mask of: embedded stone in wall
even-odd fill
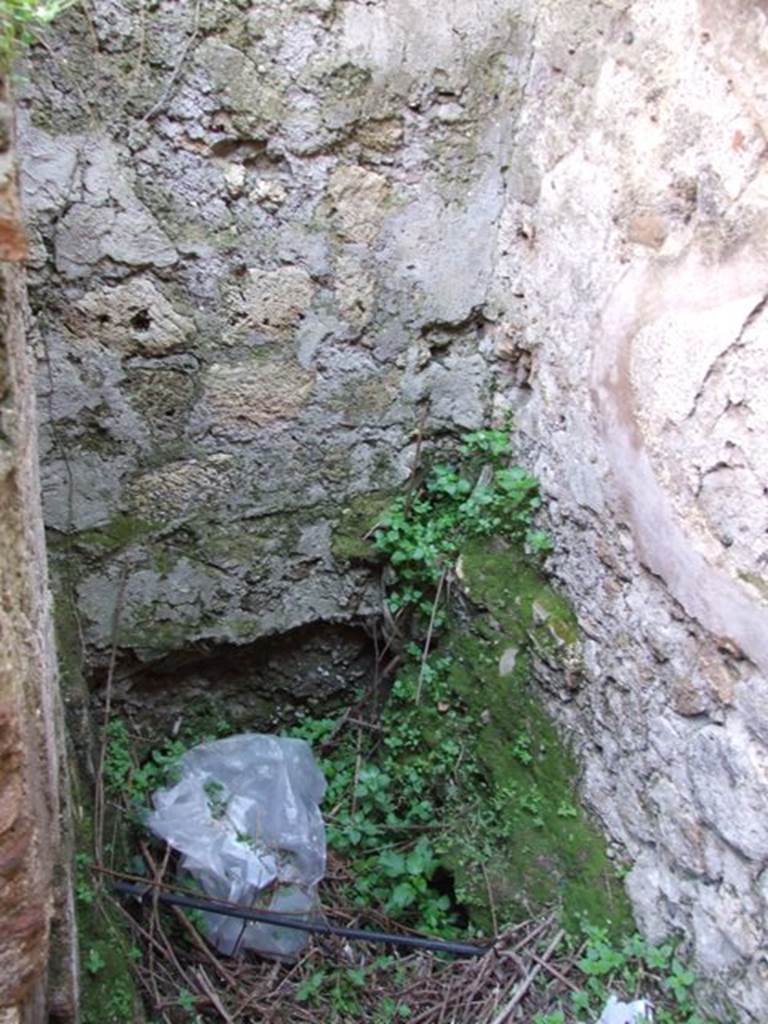
[[[335,260],[336,288],[340,314],[346,321],[358,328],[363,328],[371,319],[375,306],[376,281],[359,257],[350,253],[340,253]]]
[[[387,118],[375,118],[362,122],[355,131],[354,138],[364,149],[376,153],[383,154],[394,153],[404,142],[404,126],[402,117],[389,117]]]
[[[85,451],[74,454],[67,460],[61,458],[51,459],[48,463],[43,481],[43,495],[49,527],[65,532],[90,529],[108,521],[114,509],[114,493],[119,486],[123,475],[132,462],[126,458],[106,461],[99,453]]]
[[[150,212],[139,202],[121,165],[116,147],[104,137],[93,136],[79,140],[76,174],[80,187],[77,194],[83,197],[71,203],[60,221],[56,237],[56,267],[66,277],[75,278],[87,275],[92,267],[107,257],[118,265],[166,267],[173,265],[178,257],[175,249]]]
[[[331,217],[339,236],[345,241],[356,243],[371,243],[376,239],[386,213],[386,202],[390,193],[390,187],[386,178],[382,175],[359,166],[342,164],[333,173],[328,184],[328,194],[332,202]]]
[[[169,464],[161,468],[142,475],[133,482],[128,493],[133,508],[149,522],[168,524],[177,518],[191,515],[215,499],[223,497],[232,485],[235,461],[232,455],[220,452],[205,459]]]
[[[195,325],[190,318],[179,313],[150,279],[137,277],[124,284],[89,292],[75,302],[74,307],[86,320],[81,329],[87,331],[87,336],[117,350],[125,355],[163,356],[185,348]]]
[[[422,383],[430,397],[432,413],[437,422],[454,423],[465,429],[477,429],[482,426],[484,418],[484,408],[483,393],[487,380],[483,358],[478,355],[463,355],[450,353],[443,362],[430,364],[422,375]]]
[[[269,333],[284,334],[300,320],[310,306],[314,293],[314,286],[308,272],[294,265],[273,270],[253,269],[249,270],[247,283],[244,290],[244,306],[248,324]]]
[[[715,830],[733,848],[752,861],[763,862],[768,856],[768,823],[763,810],[768,802],[768,762],[763,745],[755,741],[738,721],[732,719],[724,726],[706,726],[697,733],[689,748],[688,767],[694,797],[702,822]]]
[[[247,425],[259,427],[281,419],[290,419],[299,413],[311,394],[314,382],[314,374],[288,362],[260,362],[256,359],[249,362],[228,365],[216,363],[210,367],[205,378],[204,390],[205,400],[214,433],[226,433],[232,427]]]

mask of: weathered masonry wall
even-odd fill
[[[94,3],[92,34],[72,14],[58,24],[54,58],[35,54],[23,103],[26,205],[33,229],[33,297],[43,341],[43,489],[52,552],[71,570],[91,662],[104,660],[121,574],[127,572],[119,635],[122,657],[152,662],[174,651],[223,643],[240,645],[317,623],[361,621],[380,605],[368,572],[352,568],[334,538],[408,478],[421,420],[433,434],[454,436],[487,422],[511,375],[486,338],[508,152],[523,54],[518,20],[500,4],[454,2],[436,22],[431,13],[331,2],[179,3]]]
[[[52,551],[70,574],[91,664],[103,663],[121,579],[126,580],[119,638],[122,658],[142,664],[183,649],[249,644],[288,630],[312,630],[319,622],[356,623],[372,613],[380,596],[366,573],[347,562],[340,538],[410,473],[418,421],[438,440],[514,410],[520,439],[546,485],[558,547],[551,566],[579,612],[583,662],[565,677],[539,665],[547,705],[577,739],[587,797],[632,869],[627,881],[641,925],[653,936],[684,930],[723,1020],[766,1019],[768,727],[766,532],[766,240],[767,14],[759,0],[568,0],[453,0],[436,9],[400,1],[95,2],[86,27],[72,11],[58,24],[48,50],[34,53],[22,101],[26,203],[33,230],[33,298],[41,334],[44,488]],[[335,686],[326,660],[306,685]]]
[[[768,447],[768,232],[768,11],[763,3],[690,0],[672,4],[644,0],[624,5],[543,4],[528,44],[531,56],[501,232],[503,258],[498,268],[510,300],[500,331],[532,356],[532,399],[519,419],[547,489],[558,546],[552,564],[577,606],[584,637],[582,677],[547,681],[560,717],[580,735],[585,794],[634,865],[627,881],[640,925],[656,939],[676,927],[691,935],[700,972],[707,978],[724,1019],[759,1022],[768,1018],[768,604]]]
[[[39,491],[34,394],[34,367],[25,342],[26,293],[20,263],[26,250],[19,222],[12,140],[12,113],[0,77],[0,920],[0,1018],[4,1021],[34,1024],[49,1019],[69,1020],[74,1008],[73,967],[67,885],[61,877],[55,882],[54,871],[60,852],[56,681]],[[47,960],[53,932],[57,966],[49,973]]]

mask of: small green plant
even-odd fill
[[[112,987],[107,1006],[106,1021],[127,1022],[134,1020],[133,1009],[133,998],[132,994],[124,982],[119,982]]]
[[[605,929],[588,925],[583,928],[586,945],[576,967],[581,976],[581,987],[572,992],[567,1003],[535,1018],[535,1024],[585,1024],[596,1020],[612,994],[628,1001],[643,998],[650,1000],[654,1007],[654,1020],[659,1024],[709,1024],[696,1010],[693,999],[695,975],[678,956],[673,942],[654,947],[637,933],[618,943],[611,942]]]
[[[499,464],[510,456],[511,450],[508,430],[483,429],[464,435],[461,453],[466,456],[481,455],[494,464]]]
[[[512,747],[512,752],[522,765],[529,765],[534,761],[534,756],[531,750],[531,737],[525,732],[518,733],[518,735]]]
[[[199,934],[204,936],[207,935],[207,928],[203,913],[198,909],[193,908],[191,909],[185,909],[183,912],[189,921]]]
[[[532,526],[534,517],[541,505],[537,480],[520,467],[505,465],[512,453],[506,431],[484,430],[466,434],[461,447],[462,460],[458,465],[437,465],[431,469],[417,493],[396,498],[383,518],[374,538],[375,549],[387,557],[397,577],[397,583],[387,599],[392,612],[411,607],[426,615],[433,614],[434,594],[444,573],[454,564],[464,544],[473,537],[503,536],[518,542],[532,555],[546,554],[553,548],[548,534]]]
[[[195,1007],[195,1000],[193,995],[186,989],[182,989],[179,993],[177,1002],[182,1009],[188,1013],[191,1013]]]
[[[561,818],[574,818],[578,817],[578,811],[574,804],[568,801],[563,800],[558,805],[556,812],[557,816]]]
[[[407,1003],[401,1002],[399,1003],[390,997],[385,997],[382,1001],[377,1013],[374,1024],[392,1024],[405,1021],[412,1017],[413,1011]]]
[[[75,878],[74,887],[76,900],[86,906],[90,906],[96,898],[96,890],[91,879],[91,870],[93,863],[93,859],[91,855],[84,852],[78,852],[75,856]]]
[[[554,548],[553,542],[550,534],[543,530],[537,530],[531,529],[526,532],[525,541],[525,547],[528,553],[534,555],[545,555],[551,552]]]
[[[40,31],[46,27],[59,15],[77,0],[0,0],[0,72],[6,70],[16,55],[19,49],[32,43]]]
[[[297,985],[294,995],[297,1002],[302,1003],[311,1003],[322,988],[326,978],[326,972],[319,968],[314,971]]]
[[[361,1016],[361,998],[374,975],[385,973],[394,980],[398,977],[399,971],[394,958],[378,957],[365,966],[332,970],[319,966],[295,986],[293,995],[296,1002],[315,1007],[322,1007],[326,1015],[322,1018],[330,1023],[358,1021]],[[384,997],[376,1014],[376,1024],[390,1024],[407,1021],[413,1012],[406,1002],[398,1001],[390,997]]]
[[[106,966],[106,962],[98,949],[94,946],[90,947],[86,956],[84,965],[87,972],[91,975],[96,975]]]
[[[106,733],[107,739],[104,766],[104,785],[113,795],[122,797],[138,814],[145,808],[149,797],[154,790],[177,780],[180,759],[186,749],[184,743],[179,740],[167,740],[162,747],[150,751],[148,757],[140,764],[136,756],[136,743],[130,734],[126,722],[119,718],[114,718],[108,723]]]
[[[202,1018],[200,1014],[196,1012],[197,1001],[194,995],[183,987],[179,992],[176,1002],[178,1006],[186,1016],[186,1019],[194,1024],[202,1024]]]

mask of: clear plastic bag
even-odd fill
[[[325,780],[306,741],[258,734],[244,734],[200,745],[184,753],[180,763],[180,781],[153,794],[154,809],[147,817],[148,828],[182,854],[181,869],[197,881],[206,895],[256,908],[267,909],[309,920],[318,908],[317,885],[325,873],[325,829],[319,806],[325,791]],[[294,957],[308,940],[304,932],[203,912],[206,936],[225,955],[245,948],[282,957]]]

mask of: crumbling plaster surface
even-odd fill
[[[582,679],[568,693],[548,666],[540,666],[555,712],[579,736],[585,793],[632,864],[628,884],[640,925],[655,939],[678,927],[692,937],[694,954],[721,1019],[756,1021],[766,1019],[768,914],[766,807],[768,803],[768,535],[765,427],[768,411],[768,243],[767,138],[768,24],[764,4],[699,2],[664,4],[648,1],[598,7],[545,4],[533,34],[533,56],[515,142],[529,182],[505,207],[499,275],[507,284],[506,334],[532,353],[532,397],[517,418],[549,497],[558,550],[551,563],[577,607],[584,634]]]
[[[68,14],[46,52],[35,53],[24,99],[27,205],[33,228],[33,275],[41,335],[46,500],[52,541],[75,578],[86,640],[96,661],[108,645],[119,579],[128,570],[120,642],[147,659],[197,640],[246,642],[308,622],[366,615],[378,599],[365,574],[338,562],[332,532],[359,496],[400,486],[414,457],[413,427],[426,407],[428,427],[437,433],[471,428],[510,407],[516,411],[520,442],[543,480],[558,546],[550,565],[577,608],[584,638],[580,672],[538,666],[548,705],[577,739],[587,797],[632,868],[628,883],[641,926],[656,939],[678,928],[686,932],[720,1018],[759,1022],[768,1015],[768,905],[766,603],[766,202],[766,8],[756,0],[515,0],[455,0],[436,9],[399,0],[140,4],[97,0],[89,32]]]

